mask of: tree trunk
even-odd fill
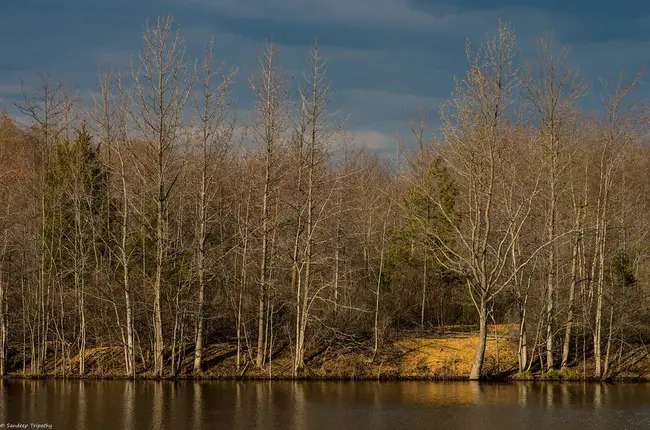
[[[488,316],[487,305],[484,297],[481,297],[479,308],[479,337],[473,364],[471,369],[469,379],[475,381],[480,379],[483,365],[488,333]]]
[[[427,286],[427,255],[425,250],[424,255],[423,271],[422,294],[421,306],[420,325],[423,330],[424,329],[425,313],[426,298]]]
[[[567,367],[570,353],[570,344],[572,331],[574,307],[574,299],[577,280],[578,250],[579,247],[581,234],[579,233],[576,238],[573,246],[570,285],[567,316],[566,323],[566,328],[563,346],[562,360],[561,367],[563,369]]]
[[[265,335],[265,326],[264,322],[265,312],[265,301],[268,279],[269,241],[269,203],[270,183],[271,155],[268,151],[267,156],[262,208],[262,247],[260,273],[260,283],[258,313],[258,331],[257,344],[256,367],[261,370],[263,363],[264,347]]]
[[[312,278],[312,250],[314,223],[313,215],[314,203],[313,199],[314,149],[315,142],[311,142],[309,171],[308,175],[307,216],[306,227],[307,241],[305,253],[305,271],[304,284],[301,293],[303,297],[299,297],[299,302],[302,302],[301,307],[300,318],[299,337],[297,340],[297,356],[295,361],[296,369],[295,374],[304,367],[305,337],[305,333],[307,328],[310,286]]]
[[[270,202],[272,191],[272,172],[277,134],[281,126],[280,121],[284,103],[282,78],[278,75],[278,68],[275,54],[277,49],[275,45],[269,44],[265,52],[261,54],[260,63],[261,65],[257,82],[251,81],[251,85],[256,95],[258,102],[258,112],[261,119],[260,128],[257,132],[260,142],[264,145],[263,149],[265,157],[265,166],[261,213],[262,223],[262,236],[258,306],[257,337],[257,352],[255,362],[257,368],[261,369],[263,365],[265,337],[265,317],[266,301],[269,279],[269,266],[270,252],[269,248],[270,220]]]
[[[600,231],[600,240],[598,248],[598,268],[599,268],[597,289],[596,294],[596,309],[595,318],[594,341],[595,376],[599,378],[603,375],[601,370],[602,360],[601,348],[602,340],[602,311],[605,280],[605,257],[606,231],[607,226],[606,222],[608,190],[609,181],[606,175],[604,182],[602,213],[598,230]]]
[[[159,182],[158,211],[157,216],[156,242],[157,246],[156,253],[156,271],[154,283],[153,323],[154,333],[154,369],[156,376],[160,377],[163,374],[164,360],[163,354],[164,350],[162,324],[161,300],[162,278],[162,273],[164,262],[164,200],[162,179],[160,177]],[[159,162],[162,170],[162,153]]]
[[[526,308],[525,304],[520,304],[519,309],[519,315],[520,319],[519,330],[518,357],[519,373],[523,373],[527,367],[528,352],[527,351],[527,340],[526,317]]]
[[[207,139],[204,131],[203,163],[200,194],[199,199],[199,236],[197,254],[197,266],[199,289],[197,323],[194,364],[193,370],[195,374],[200,373],[201,369],[203,348],[203,331],[204,321],[203,321],[205,286],[204,276],[205,254],[206,214],[206,172],[207,164],[205,143]]]
[[[553,351],[554,335],[554,322],[555,318],[554,311],[556,273],[555,266],[555,246],[551,243],[555,240],[556,230],[556,192],[555,188],[556,168],[557,160],[554,135],[552,137],[553,141],[551,150],[552,152],[551,172],[549,221],[548,232],[549,249],[547,279],[547,319],[546,342],[546,360],[547,370],[552,370],[554,366],[554,355]]]
[[[119,251],[120,249],[120,258],[122,266],[122,278],[125,301],[127,339],[127,348],[126,365],[127,375],[133,378],[135,377],[135,353],[134,330],[134,324],[129,267],[129,256],[127,251],[128,239],[129,206],[126,176],[122,154],[118,152],[118,158],[120,163],[121,187],[122,194],[121,211],[121,233]]]
[[[164,261],[165,231],[164,225],[166,216],[165,209],[165,205],[164,175],[163,177],[164,167],[163,136],[161,128],[159,132],[158,153],[157,155],[158,159],[157,208],[156,231],[156,270],[154,284],[153,320],[154,336],[154,371],[157,376],[162,376],[164,367],[164,344],[162,326],[161,293]]]
[[[299,260],[299,256],[300,238],[302,234],[302,205],[297,207],[296,226],[293,247],[292,258],[291,281],[291,291],[295,293],[296,306],[295,327],[295,340],[294,365],[293,372],[295,377],[300,368],[301,346],[300,340],[301,334],[301,311],[302,277]],[[303,192],[302,187],[303,149],[304,131],[301,127],[299,131],[298,144],[297,189],[299,199]]]
[[[248,239],[249,230],[248,229],[250,208],[251,190],[249,187],[246,205],[246,211],[243,236],[242,240],[243,244],[241,276],[241,282],[237,310],[237,371],[240,371],[241,361],[241,348],[242,324],[242,302],[243,296],[247,283],[247,261]]]
[[[607,342],[606,353],[604,363],[604,367],[601,379],[606,379],[609,374],[609,366],[611,346],[613,333],[613,322],[614,308],[613,304],[610,308],[609,323],[609,332]]]
[[[7,330],[5,308],[5,288],[4,277],[1,269],[0,271],[0,378],[4,377],[6,372],[7,341]]]
[[[596,299],[595,327],[594,334],[594,350],[595,372],[595,376],[599,379],[602,375],[601,367],[602,363],[601,345],[602,343],[602,312],[604,288],[604,264],[605,232],[603,232],[599,249],[599,277],[597,286]]]

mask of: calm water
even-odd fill
[[[97,381],[0,381],[0,428],[15,424],[46,424],[45,428],[62,429],[315,429],[339,430],[348,429],[476,429],[483,428],[506,429],[528,428],[541,429],[617,429],[650,428],[650,384],[627,384],[605,385],[575,383],[565,384],[536,384],[482,385],[466,382],[443,383],[439,382],[211,382]]]

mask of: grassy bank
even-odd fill
[[[308,351],[305,370],[299,375],[299,379],[338,380],[461,380],[469,377],[475,346],[478,339],[477,334],[451,329],[433,334],[414,334],[383,342],[375,355],[371,342],[356,344],[321,346]],[[186,349],[177,372],[164,376],[169,379],[294,379],[292,368],[292,351],[289,345],[279,345],[274,352],[272,360],[261,370],[254,368],[252,354],[244,347],[241,352],[241,366],[237,367],[237,347],[235,342],[223,342],[207,345],[204,354],[204,364],[201,374],[193,375],[193,351],[191,347]],[[492,380],[583,380],[593,374],[593,362],[580,362],[562,371],[543,372],[535,371],[517,374],[517,339],[513,335],[511,326],[492,327],[486,350],[484,369],[485,379]],[[122,348],[118,346],[90,348],[86,352],[86,372],[83,378],[125,379]],[[60,359],[56,359],[53,351],[48,357],[43,374],[31,374],[28,360],[23,371],[23,352],[19,347],[10,348],[7,378],[80,378],[76,370],[78,357],[72,358],[72,368],[62,369]],[[623,358],[631,365],[616,375],[615,379],[634,380],[650,380],[650,360],[644,350]],[[158,379],[143,364],[143,360],[139,355],[137,379]]]

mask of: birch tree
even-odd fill
[[[156,245],[156,258],[153,290],[154,372],[160,377],[164,371],[163,354],[164,344],[161,302],[161,292],[164,282],[163,275],[168,247],[168,201],[179,174],[177,147],[181,138],[181,132],[184,125],[184,111],[190,98],[193,85],[193,77],[185,57],[185,45],[178,29],[174,30],[173,18],[158,19],[154,26],[146,25],[143,37],[143,49],[139,56],[139,65],[131,65],[131,73],[134,84],[134,89],[131,95],[132,108],[130,113],[134,122],[146,141],[148,157],[152,158],[151,163],[146,160],[139,160],[141,180],[145,183],[153,180],[151,197],[156,206],[156,219],[153,233]]]
[[[630,84],[625,84],[623,72],[612,87],[604,79],[602,99],[606,112],[602,127],[602,136],[600,136],[598,179],[598,189],[596,205],[596,234],[594,258],[591,270],[591,281],[590,285],[593,292],[591,296],[595,299],[593,342],[594,347],[595,377],[599,378],[603,377],[602,358],[603,305],[606,293],[606,252],[608,244],[608,232],[614,187],[618,178],[618,173],[624,165],[626,157],[629,153],[630,148],[647,129],[644,106],[628,101],[630,95],[640,82],[641,72],[637,74]]]
[[[265,320],[269,279],[270,262],[271,254],[270,243],[273,232],[273,225],[271,210],[271,206],[277,183],[277,162],[278,152],[286,125],[287,99],[283,73],[280,68],[278,56],[278,46],[272,43],[267,43],[265,47],[259,54],[259,68],[257,74],[248,81],[255,96],[255,114],[251,128],[253,140],[261,150],[264,161],[262,201],[261,202],[261,251],[258,310],[256,368],[262,368],[263,362],[266,329]]]
[[[330,83],[328,82],[327,69],[328,60],[321,55],[317,43],[310,50],[303,84],[299,86],[300,123],[301,127],[298,133],[300,144],[300,169],[302,169],[302,158],[304,149],[306,177],[305,202],[299,209],[300,214],[305,210],[304,267],[304,281],[302,274],[303,264],[297,271],[298,280],[296,286],[296,334],[294,366],[294,374],[304,367],[305,337],[308,326],[310,308],[320,289],[312,291],[315,268],[315,238],[317,226],[322,217],[328,199],[319,196],[322,185],[321,173],[323,163],[328,159],[326,147],[332,137],[330,120],[333,114],[327,111],[330,94]],[[302,218],[299,213],[296,231],[296,245],[298,241]],[[294,247],[294,256],[297,256],[297,247]],[[297,262],[295,257],[294,262],[294,274]]]
[[[579,82],[577,73],[567,68],[565,64],[569,51],[565,48],[555,53],[552,39],[541,39],[538,46],[538,64],[528,66],[524,95],[533,108],[533,112],[539,124],[540,142],[544,149],[544,157],[546,168],[545,181],[547,188],[548,209],[547,214],[547,241],[553,242],[558,234],[558,201],[563,193],[568,156],[570,157],[573,126],[575,119],[577,100],[586,94],[586,86]],[[556,246],[547,246],[546,299],[546,370],[551,370],[555,365],[554,348],[554,335],[557,328],[555,321],[557,289],[557,263]]]
[[[196,243],[197,274],[199,290],[194,364],[194,372],[199,373],[201,369],[202,356],[204,340],[204,319],[205,285],[208,279],[206,272],[206,255],[209,251],[206,241],[211,225],[214,221],[214,215],[208,211],[215,195],[214,184],[217,179],[218,169],[232,142],[235,123],[232,103],[230,96],[231,86],[238,70],[234,68],[227,73],[216,67],[214,53],[214,39],[207,47],[200,73],[200,91],[194,98],[193,102],[196,113],[199,118],[200,131],[199,142],[199,157],[200,183],[198,192],[197,215],[198,237]]]
[[[123,335],[125,374],[130,377],[135,377],[135,334],[132,284],[130,271],[132,262],[133,242],[130,238],[131,232],[132,199],[128,177],[128,165],[131,152],[129,146],[128,130],[129,128],[127,99],[128,95],[124,85],[124,76],[115,76],[108,71],[100,72],[99,93],[93,95],[93,109],[91,113],[95,132],[106,151],[106,166],[110,172],[111,179],[107,192],[107,198],[112,205],[113,196],[117,201],[115,214],[109,211],[107,232],[111,236],[107,240],[121,271],[119,277],[124,299],[124,314],[125,328]],[[119,229],[116,235],[110,226],[115,216]],[[115,187],[115,193],[110,192]]]
[[[513,216],[508,219],[500,218],[500,205],[509,187],[500,175],[507,164],[507,154],[513,148],[508,144],[516,140],[506,116],[511,108],[513,94],[519,83],[518,71],[513,64],[515,53],[515,35],[508,25],[500,25],[498,35],[487,42],[486,47],[475,54],[468,47],[469,71],[464,79],[457,81],[456,94],[442,112],[444,145],[442,157],[459,181],[459,208],[461,223],[453,219],[440,200],[430,196],[436,206],[454,228],[457,237],[455,246],[451,246],[433,233],[442,252],[439,262],[465,277],[468,291],[479,318],[479,336],[470,375],[471,380],[479,380],[482,371],[488,331],[488,316],[493,300],[530,260],[531,256],[507,273],[506,269],[514,242],[513,238],[518,237],[531,211],[533,200],[537,193],[537,187],[517,202]]]
[[[38,245],[37,253],[40,259],[34,301],[36,311],[33,322],[36,329],[32,333],[31,363],[33,373],[40,373],[47,353],[50,318],[47,312],[52,283],[49,274],[50,258],[46,232],[47,228],[49,208],[47,202],[47,175],[55,148],[68,126],[66,122],[68,105],[66,101],[69,97],[69,90],[62,81],[56,82],[49,74],[39,74],[40,86],[36,88],[33,94],[29,94],[24,83],[22,86],[23,102],[15,105],[21,113],[32,123],[25,125],[35,131],[38,148],[37,174],[34,186],[34,195],[39,202],[39,217],[40,231],[38,235]]]

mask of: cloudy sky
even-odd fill
[[[421,106],[429,111],[435,128],[438,107],[452,92],[454,75],[462,75],[466,67],[464,49],[467,38],[475,45],[484,41],[487,33],[494,34],[499,19],[510,22],[517,33],[519,50],[522,57],[534,55],[534,42],[543,34],[553,32],[557,44],[571,45],[570,63],[593,85],[592,93],[582,103],[593,109],[599,101],[600,76],[615,79],[622,68],[631,76],[650,58],[650,2],[635,0],[603,1],[571,0],[455,0],[44,0],[4,1],[0,12],[0,108],[15,113],[12,103],[20,98],[20,77],[29,85],[35,81],[36,71],[46,72],[75,86],[86,96],[96,89],[98,65],[110,65],[114,69],[127,69],[131,56],[136,56],[146,20],[171,13],[180,26],[191,56],[199,55],[211,36],[215,35],[218,59],[241,68],[235,98],[244,112],[250,107],[252,98],[246,84],[246,76],[254,71],[257,48],[267,39],[280,43],[282,62],[290,74],[300,75],[309,47],[317,36],[322,52],[331,59],[329,73],[335,92],[331,104],[349,114],[348,126],[358,142],[378,151],[389,151],[394,145],[395,131],[405,135],[404,115],[415,114]]]

